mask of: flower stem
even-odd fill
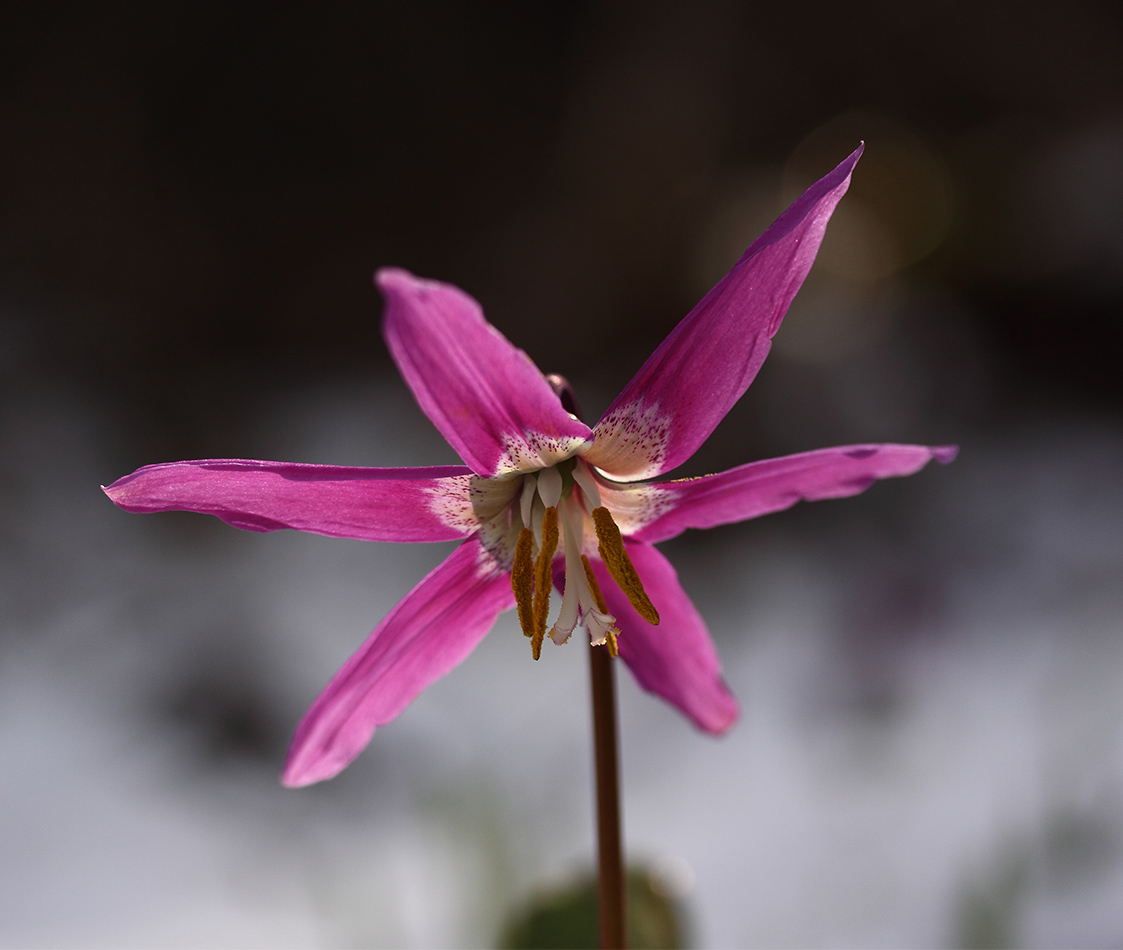
[[[623,950],[626,946],[626,912],[619,799],[616,708],[613,662],[605,646],[595,646],[590,649],[590,666],[592,690],[599,864],[599,911],[601,950]]]

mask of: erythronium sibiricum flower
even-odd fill
[[[147,466],[104,489],[116,504],[128,511],[187,510],[212,514],[234,526],[259,532],[288,528],[338,537],[385,542],[462,542],[392,610],[318,697],[297,729],[282,780],[294,787],[333,777],[361,753],[376,728],[396,718],[422,690],[465,659],[503,611],[515,607],[536,659],[546,636],[563,644],[578,625],[628,665],[640,685],[674,705],[703,730],[720,735],[739,715],[707,629],[668,561],[653,546],[686,530],[747,520],[807,500],[844,497],[862,492],[877,479],[914,474],[933,458],[950,462],[956,448],[884,444],[843,446],[747,464],[718,474],[674,481],[650,482],[689,459],[752,382],[786,311],[812,265],[827,224],[860,156],[862,147],[808,189],[747,251],[658,348],[594,427],[578,419],[563,379],[547,376],[485,320],[477,302],[458,288],[395,269],[380,269],[375,279],[386,300],[384,334],[393,358],[423,410],[466,464],[427,468],[361,468],[240,460],[202,460]],[[563,592],[557,617],[549,624],[551,587]]]

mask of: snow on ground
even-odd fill
[[[337,781],[303,791],[282,790],[277,781],[288,736],[306,704],[391,605],[447,553],[447,546],[400,548],[288,534],[250,535],[197,516],[134,517],[115,511],[96,486],[119,475],[113,431],[96,409],[45,393],[3,417],[8,495],[0,589],[5,619],[0,645],[0,941],[4,946],[487,946],[510,908],[538,888],[590,865],[592,842],[585,654],[573,646],[547,649],[537,665],[509,616],[460,669],[430,689]],[[621,676],[626,832],[630,856],[678,868],[699,946],[939,946],[986,938],[1024,945],[1109,946],[1123,942],[1123,706],[1123,434],[1078,419],[966,446],[955,465],[872,490],[841,517],[792,513],[671,542],[665,547],[714,631],[744,718],[724,740],[708,739]],[[261,444],[291,459],[359,464],[435,464],[452,459],[396,388],[345,386],[272,408]]]

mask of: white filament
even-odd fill
[[[562,494],[563,480],[561,475],[556,467],[544,469],[538,473],[537,484],[537,489],[546,507],[557,507]]]
[[[591,508],[601,507],[602,503],[599,490],[587,464],[579,458],[573,472],[573,478],[584,494]]]
[[[528,474],[523,477],[522,493],[520,501],[520,510],[523,526],[527,528],[531,526],[532,505],[537,483],[536,475]]]

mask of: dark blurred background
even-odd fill
[[[744,548],[823,563],[776,579],[783,607],[711,607],[733,688],[744,627],[787,629],[812,599],[827,658],[804,698],[815,716],[857,715],[854,734],[907,708],[915,651],[977,649],[1024,655],[1010,617],[1035,618],[1042,659],[1025,682],[1047,682],[1058,643],[1079,641],[1104,680],[1094,718],[1114,771],[1061,810],[1091,894],[1122,878],[1123,742],[1116,686],[1123,442],[1123,13],[1107,2],[860,3],[144,4],[5,3],[0,9],[0,350],[3,608],[0,656],[10,688],[1,741],[27,768],[6,770],[11,818],[0,853],[25,855],[21,904],[4,941],[291,942],[461,943],[493,931],[542,856],[507,842],[521,882],[473,917],[424,909],[397,930],[324,898],[291,930],[262,898],[198,897],[186,911],[159,885],[180,931],[134,923],[73,867],[104,851],[81,834],[44,838],[63,813],[80,827],[87,807],[70,777],[29,779],[80,713],[64,712],[76,689],[112,730],[137,721],[160,749],[169,729],[184,738],[151,775],[187,770],[192,782],[272,783],[295,719],[336,665],[435,558],[374,546],[300,547],[244,536],[198,518],[125,519],[95,489],[147,462],[196,457],[281,457],[346,464],[434,464],[456,460],[411,405],[382,344],[373,268],[392,264],[460,285],[479,299],[492,322],[545,369],[568,374],[594,418],[672,327],[785,205],[864,140],[867,148],[815,266],[757,382],[684,474],[848,441],[960,442],[964,452],[952,468],[876,489],[858,501],[800,508],[756,529],[727,529],[667,546],[708,617],[705,593],[749,583],[733,567]],[[705,904],[706,858],[686,855],[698,874],[698,941],[728,944],[1121,942],[1123,915],[1063,903],[1035,862],[1053,824],[1023,833],[979,817],[938,883],[925,879],[903,911],[806,914],[806,897],[766,927],[731,896]],[[306,599],[381,582],[388,592],[325,617],[246,592],[268,571]],[[389,767],[371,751],[367,767],[318,799],[355,820]],[[286,621],[293,641],[340,625],[314,662],[271,638]],[[1036,744],[1043,715],[1032,697],[1000,745]],[[69,918],[51,905],[60,874],[79,902]],[[575,782],[574,822],[586,821],[583,780]],[[222,905],[228,928],[195,926]],[[167,796],[155,777],[148,807],[159,813]],[[88,677],[90,658],[127,657]],[[668,791],[652,814],[687,807]],[[957,838],[929,814],[913,825]],[[850,824],[839,818],[838,855],[847,854]],[[55,789],[50,820],[39,814],[44,787]],[[458,704],[485,690],[466,678]],[[985,740],[978,761],[1004,760]],[[690,829],[680,843],[725,832]],[[421,771],[417,787],[450,782]]]
[[[3,224],[0,241],[8,370],[49,378],[136,415],[135,439],[208,447],[216,430],[239,445],[238,410],[255,393],[389,369],[369,276],[387,262],[461,284],[482,300],[492,320],[549,368],[623,380],[729,262],[733,239],[710,251],[721,225],[751,236],[757,221],[728,221],[755,200],[762,220],[781,203],[778,174],[805,186],[866,138],[869,148],[846,205],[861,205],[873,257],[859,276],[871,282],[900,278],[919,301],[900,315],[896,331],[926,351],[924,302],[955,297],[962,348],[938,367],[946,421],[994,424],[1013,408],[1057,402],[1111,414],[1119,407],[1121,226],[1121,20],[1113,4],[709,4],[329,4],[318,8],[237,4],[79,5],[5,4],[2,38]]]

